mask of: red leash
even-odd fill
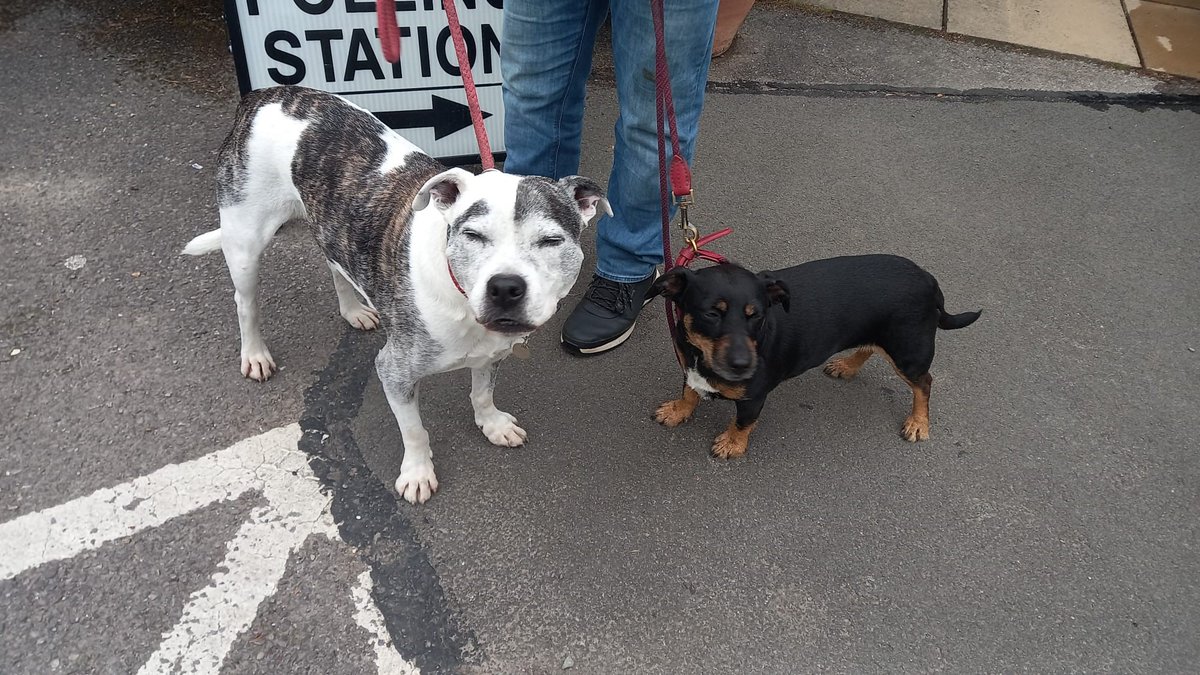
[[[443,0],[443,6],[446,13],[472,121],[472,125],[480,152],[481,165],[484,171],[494,170],[495,164],[484,124],[470,62],[463,37],[460,23],[453,0]],[[395,0],[377,0],[376,6],[378,33],[384,57],[389,63],[398,63],[400,56],[400,35],[396,15]],[[467,294],[460,284],[447,259],[447,272],[456,289],[466,298]]]
[[[496,167],[485,128],[472,71],[455,6],[454,0],[443,0],[443,6],[447,16],[467,100],[477,142],[480,152],[481,165],[484,171],[492,170]]]
[[[732,228],[727,228],[700,238],[697,228],[689,222],[688,208],[693,204],[692,176],[690,169],[681,152],[665,47],[664,0],[650,0],[656,41],[656,108],[664,272],[676,267],[687,267],[698,257],[718,264],[727,262],[724,256],[701,247],[732,232]],[[680,224],[686,243],[672,264],[672,251],[670,237],[670,207],[672,196],[680,211]],[[665,307],[668,326],[673,347],[676,343],[677,321],[683,314],[671,301],[665,300]],[[669,128],[672,156],[668,167],[666,151],[666,137]],[[677,358],[681,357],[676,349]]]
[[[395,0],[377,0],[376,5],[378,35],[385,60],[394,64],[398,62],[400,57],[400,35],[396,15]]]
[[[694,242],[696,246],[692,247],[690,243],[681,250],[674,263],[674,267],[688,267],[697,257],[719,264],[725,263],[729,261],[720,254],[700,247],[734,232],[732,228],[727,227],[714,233],[701,237]]]
[[[681,152],[665,47],[664,0],[650,0],[656,41],[656,89],[657,139],[659,163],[664,271],[680,266],[687,267],[697,258],[720,264],[727,261],[724,256],[701,247],[732,232],[730,227],[703,237],[689,221],[688,209],[693,203],[692,177],[690,169]],[[493,170],[495,164],[486,132],[461,27],[453,0],[442,0],[452,37],[484,171]],[[400,55],[400,39],[394,0],[377,0],[377,16],[380,39],[385,59],[392,63],[398,62]],[[672,258],[670,235],[670,205],[673,198],[680,211],[680,224],[686,243],[676,258]],[[666,300],[666,316],[673,343],[677,332],[676,320],[679,310]],[[672,155],[668,166],[665,144],[669,127]],[[450,269],[451,280],[463,292]]]
[[[454,0],[443,0],[443,7],[446,13],[467,101],[477,142],[480,152],[480,161],[484,171],[494,170],[495,164],[484,124],[477,91]],[[400,57],[400,35],[396,17],[395,0],[377,0],[376,7],[379,36],[385,60],[396,64]]]

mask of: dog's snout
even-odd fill
[[[748,350],[744,352],[738,351],[730,353],[728,357],[728,363],[729,367],[737,371],[746,371],[752,364],[752,357]]]
[[[499,308],[506,309],[518,306],[526,294],[527,286],[525,281],[520,275],[502,274],[491,277],[487,284],[488,299]]]
[[[717,370],[729,379],[739,381],[751,377],[756,367],[755,346],[751,340],[726,339],[723,343],[723,348],[718,351],[717,362],[721,366]]]

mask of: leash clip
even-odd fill
[[[673,200],[679,211],[679,225],[684,234],[685,241],[692,247],[693,251],[698,252],[698,240],[700,236],[698,229],[690,223],[689,214],[689,207],[694,204],[694,191],[690,190],[686,193],[673,195]]]
[[[694,203],[694,190],[689,189],[687,193],[683,194],[674,194],[673,198],[675,205],[681,209],[685,209]]]
[[[690,190],[686,193],[673,195],[673,203],[679,208],[680,224],[680,228],[686,230],[691,226],[689,222],[689,207],[694,204],[694,191]]]
[[[690,245],[693,251],[698,253],[699,251],[698,245],[699,233],[698,229],[693,225],[689,223],[683,225],[685,242]]]

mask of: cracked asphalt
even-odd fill
[[[566,356],[555,343],[562,316],[531,340],[533,359],[505,363],[496,392],[498,406],[518,416],[532,440],[522,450],[492,448],[473,426],[462,372],[434,378],[421,393],[443,487],[425,507],[397,503],[389,488],[399,469],[400,438],[372,369],[381,336],[354,332],[340,320],[324,264],[302,227],[283,230],[268,253],[262,274],[266,333],[282,372],[263,386],[239,377],[232,291],[221,257],[180,258],[181,245],[216,224],[212,167],[238,97],[218,3],[84,2],[8,3],[0,13],[0,249],[7,255],[0,306],[0,524],[210,453],[269,430],[299,422],[303,451],[339,525],[339,538],[313,537],[289,557],[284,576],[224,658],[222,673],[374,673],[373,638],[355,618],[354,590],[366,570],[388,634],[402,657],[425,672],[509,673],[584,672],[1192,672],[1200,658],[1200,463],[1195,452],[1200,404],[1200,228],[1200,110],[1195,83],[862,21],[759,3],[732,53],[715,63],[696,164],[700,227],[735,226],[721,250],[751,267],[770,268],[842,253],[891,252],[909,256],[937,275],[952,311],[984,308],[977,325],[938,336],[930,441],[910,446],[896,434],[908,407],[907,388],[880,362],[849,383],[806,374],[773,394],[744,461],[714,462],[704,452],[731,412],[729,404],[705,403],[691,424],[668,431],[649,417],[681,384],[655,303],[626,347],[591,360]],[[266,497],[255,490],[0,582],[0,673],[136,673],[222,563],[227,543]],[[601,60],[589,100],[583,174],[607,176],[616,103]]]

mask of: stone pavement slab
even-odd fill
[[[1192,8],[1154,2],[1143,2],[1129,0],[1129,15],[1146,68],[1200,78],[1200,8]]]
[[[943,12],[944,0],[804,0],[803,4],[848,13],[874,17],[890,21],[937,29],[943,28]]]
[[[1101,92],[1123,94],[1184,93],[1200,91],[1200,83],[1174,81],[1089,60],[1013,49],[1002,45],[971,40],[870,19],[812,11],[786,4],[759,3],[750,13],[731,49],[712,63],[709,80],[726,86],[742,82],[775,82],[844,89],[913,89],[927,91],[971,91],[995,89],[1034,92]],[[597,54],[597,69],[605,72],[612,67],[603,47]]]
[[[1087,57],[1137,67],[1141,64],[1120,0],[1057,0],[1050,2],[1039,0],[948,0],[947,17],[947,31]]]

